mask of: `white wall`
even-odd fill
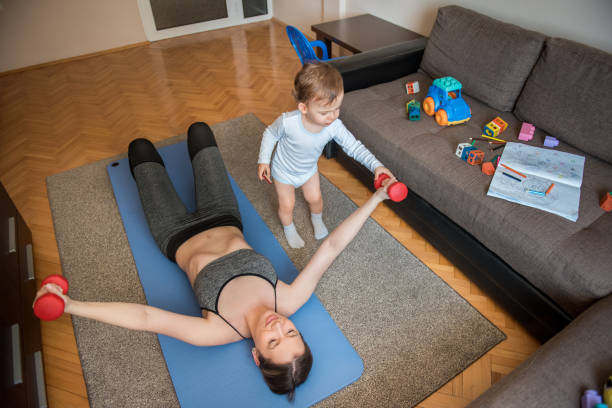
[[[273,0],[274,18],[282,23],[294,26],[311,39],[315,39],[316,35],[311,29],[312,25],[322,22],[335,20],[346,17],[346,0]],[[350,52],[340,49],[336,44],[332,44],[333,49],[332,53],[336,56],[340,54],[345,55],[351,54]],[[364,14],[362,12],[357,14]]]
[[[316,24],[322,21],[323,1],[307,0],[273,0],[274,18],[288,25],[294,26],[308,36],[314,39],[314,34],[310,29],[311,25]],[[335,19],[340,18],[342,16],[336,15]]]
[[[612,0],[459,0],[451,1],[429,0],[278,0],[273,0],[274,17],[284,23],[294,25],[313,38],[315,34],[309,29],[312,24],[364,13],[372,14],[422,34],[429,35],[434,22],[438,7],[448,4],[458,4],[508,22],[553,36],[563,37],[612,52]],[[136,0],[0,0],[0,72],[120,47],[146,41],[145,35]]]
[[[131,0],[0,0],[0,72],[120,47],[146,41],[145,35],[136,1]]]
[[[612,53],[612,0],[457,0],[451,1],[429,0],[381,0],[376,2],[365,0],[344,0],[346,4],[346,12],[347,16],[369,13],[424,35],[429,35],[434,23],[437,10],[440,6],[455,4],[471,9],[503,21],[515,24],[527,29],[535,30],[550,36],[561,37],[602,49]]]
[[[456,4],[507,22],[551,36],[562,37],[608,51],[612,53],[612,0],[456,0],[452,1],[432,0],[319,0],[274,0],[274,17],[282,22],[296,26],[306,34],[314,38],[310,25],[325,21],[367,13],[372,14],[421,34],[428,36],[435,21],[438,8],[445,5]]]

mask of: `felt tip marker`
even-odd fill
[[[552,190],[555,185],[553,182],[548,188],[545,193],[545,195],[548,195]]]
[[[502,172],[502,174],[517,181],[522,182],[522,180],[516,177],[505,172]]]
[[[517,174],[525,178],[528,177],[523,174],[513,169],[508,166],[501,163],[500,164],[500,165],[516,174]]]
[[[507,143],[507,141],[505,140],[493,137],[482,134],[481,137],[500,142]]]

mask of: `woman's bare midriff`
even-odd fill
[[[251,249],[245,240],[243,234],[238,228],[231,226],[224,226],[210,229],[202,232],[192,237],[183,243],[178,249],[175,257],[178,265],[187,275],[192,286],[197,275],[204,267],[213,261],[223,256],[240,249]]]

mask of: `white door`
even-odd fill
[[[140,13],[147,40],[153,41],[248,23],[270,19],[272,15],[272,0],[175,0],[171,1],[165,0],[137,0]]]

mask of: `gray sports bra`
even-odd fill
[[[243,338],[246,338],[218,312],[218,303],[220,294],[226,285],[233,279],[240,276],[257,276],[262,278],[269,282],[274,289],[275,301],[275,312],[276,310],[276,286],[278,278],[274,269],[269,260],[251,249],[240,249],[217,259],[205,266],[199,273],[194,282],[194,291],[201,309],[209,311],[216,314],[222,319]]]

